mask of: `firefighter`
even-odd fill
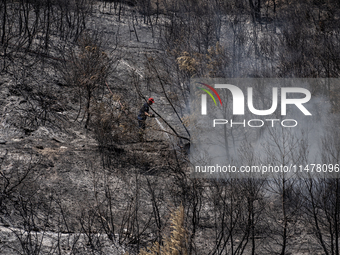
[[[140,141],[144,141],[144,139],[143,138],[146,125],[146,118],[149,117],[154,117],[156,116],[152,113],[151,115],[149,112],[149,106],[150,106],[154,103],[154,99],[152,97],[148,99],[146,103],[144,103],[139,112],[139,114],[137,118],[138,119],[139,127],[139,139]]]

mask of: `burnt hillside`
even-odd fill
[[[189,131],[194,122],[189,109],[190,79],[198,78],[338,78],[340,70],[340,8],[338,1],[271,1],[255,0],[245,1],[163,0],[123,1],[2,0],[0,4],[0,105],[1,111],[0,136],[0,254],[167,254],[169,241],[182,254],[340,254],[339,245],[340,190],[338,178],[289,179],[199,179],[190,177],[190,139],[194,134]],[[320,145],[324,162],[340,164],[340,135],[338,130],[339,88],[322,84],[312,88],[312,95],[322,98],[321,104],[328,105],[327,112],[332,117]],[[151,96],[156,102],[150,107],[156,118],[148,118],[144,141],[139,139],[139,131],[136,117],[141,106]],[[311,150],[310,145],[299,140],[294,146],[288,143],[286,154],[279,155],[278,159],[299,156],[300,161]],[[257,159],[251,142],[244,139],[239,154],[245,164],[253,164]],[[264,152],[273,157],[271,153],[282,150],[269,148]],[[175,214],[176,208],[183,208],[182,216]],[[162,252],[151,251],[159,244]]]

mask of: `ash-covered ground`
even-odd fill
[[[195,121],[189,111],[190,79],[204,77],[326,77],[338,75],[337,44],[338,26],[329,25],[340,22],[338,11],[331,12],[326,3],[298,3],[295,8],[280,2],[266,3],[267,8],[237,1],[233,4],[189,1],[185,3],[174,1],[112,1],[85,2],[70,1],[69,5],[60,1],[23,1],[23,5],[15,1],[3,1],[1,34],[0,121],[0,254],[139,254],[142,249],[157,243],[164,245],[168,237],[174,237],[173,212],[182,205],[184,209],[183,242],[176,249],[188,254],[339,254],[338,242],[340,209],[339,181],[335,178],[303,179],[278,177],[274,179],[190,179],[190,129]],[[339,163],[339,132],[330,126],[320,144],[324,160],[333,164]],[[338,107],[338,87],[316,86],[310,89],[325,102],[336,126]],[[150,96],[156,100],[151,107],[157,118],[148,118],[144,139],[140,139],[137,117],[140,108]],[[271,154],[282,148],[268,149],[268,160],[292,157],[292,145],[302,158],[309,152],[308,145],[302,142],[293,145],[288,143],[280,155]],[[240,147],[239,154],[245,164],[251,164],[257,161],[252,144],[238,136]],[[234,137],[229,135],[229,147]],[[324,43],[328,46],[319,48]]]

